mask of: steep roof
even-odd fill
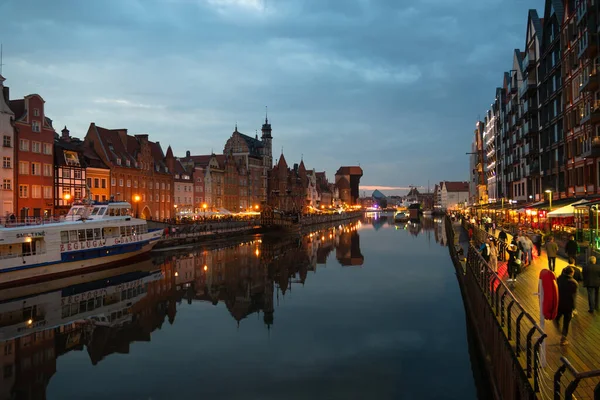
[[[196,155],[192,156],[186,157],[180,159],[184,162],[187,162],[194,163],[195,166],[204,167],[208,166],[209,163],[212,157],[212,155]]]
[[[237,133],[245,142],[249,149],[250,155],[254,156],[259,157],[261,156],[260,151],[260,149],[264,147],[264,146],[261,140],[252,137],[239,132],[236,127],[236,131],[233,133]]]
[[[335,175],[358,175],[362,176],[363,174],[362,168],[359,166],[343,166],[338,169],[338,170]]]

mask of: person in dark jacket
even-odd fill
[[[563,323],[562,334],[560,342],[561,345],[567,345],[568,343],[567,337],[571,320],[575,306],[578,284],[573,277],[574,269],[568,266],[563,269],[561,274],[557,279],[558,293],[559,295],[558,312],[554,322],[559,326],[561,317],[564,317]]]
[[[578,245],[576,241],[574,240],[574,236],[570,235],[568,241],[565,246],[565,251],[568,257],[574,258],[575,260],[578,252]]]
[[[505,253],[503,250],[508,244],[507,242],[508,238],[506,233],[502,228],[498,236],[499,241],[505,243],[506,245],[499,243],[499,260],[501,261],[505,261]]]
[[[599,310],[599,299],[600,277],[600,265],[596,265],[596,257],[594,256],[589,257],[587,265],[583,267],[582,276],[583,274],[583,284],[587,289],[588,299],[588,303],[589,307],[588,312],[592,313],[596,310]]]
[[[521,269],[521,252],[515,244],[512,244],[508,246],[507,252],[509,256],[508,263],[507,267],[509,276],[508,282],[516,283],[516,278],[519,273]]]

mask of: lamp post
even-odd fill
[[[206,219],[206,215],[207,205],[206,203],[203,203],[202,207],[203,209],[204,219]]]
[[[548,189],[544,192],[549,194],[549,214],[552,210],[552,190]],[[551,232],[552,228],[550,221],[550,217],[548,213],[546,219],[549,224],[550,230]]]
[[[140,196],[138,195],[134,195],[133,198],[133,200],[136,206],[135,214],[135,218],[139,218],[139,206]]]

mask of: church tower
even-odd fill
[[[262,126],[262,131],[263,155],[263,160],[264,164],[267,168],[267,170],[271,170],[273,165],[272,150],[272,137],[271,133],[272,133],[271,125],[268,120],[268,116],[266,113],[265,118],[265,122]]]

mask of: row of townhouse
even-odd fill
[[[328,183],[324,172],[304,171],[299,179],[288,178],[279,182],[280,173],[273,174],[272,129],[267,116],[262,127],[260,140],[257,134],[253,137],[240,133],[236,127],[230,138],[226,142],[222,154],[194,155],[187,151],[185,157],[176,157],[169,145],[165,154],[160,143],[151,141],[148,134],[130,135],[127,129],[107,129],[91,123],[83,140],[72,137],[66,125],[59,136],[45,112],[45,100],[39,95],[33,94],[20,99],[10,99],[9,88],[4,86],[5,79],[0,75],[0,134],[2,138],[0,180],[2,187],[0,203],[0,217],[48,217],[66,213],[73,202],[88,199],[99,201],[115,200],[131,202],[137,216],[147,219],[165,219],[205,211],[224,209],[234,212],[259,209],[261,204],[281,205],[284,211],[301,210],[308,206],[333,205],[339,197],[336,184]],[[336,175],[336,183],[349,186],[350,175]],[[358,181],[353,178],[352,185],[358,193]]]
[[[503,74],[501,85],[495,89],[495,96],[482,121],[477,121],[472,144],[470,168],[470,199],[473,204],[499,201],[506,199],[522,202],[543,201],[551,195],[554,199],[600,195],[600,100],[598,38],[600,27],[600,8],[596,0],[545,0],[543,19],[535,9],[528,12],[524,48],[514,50],[511,69]]]

